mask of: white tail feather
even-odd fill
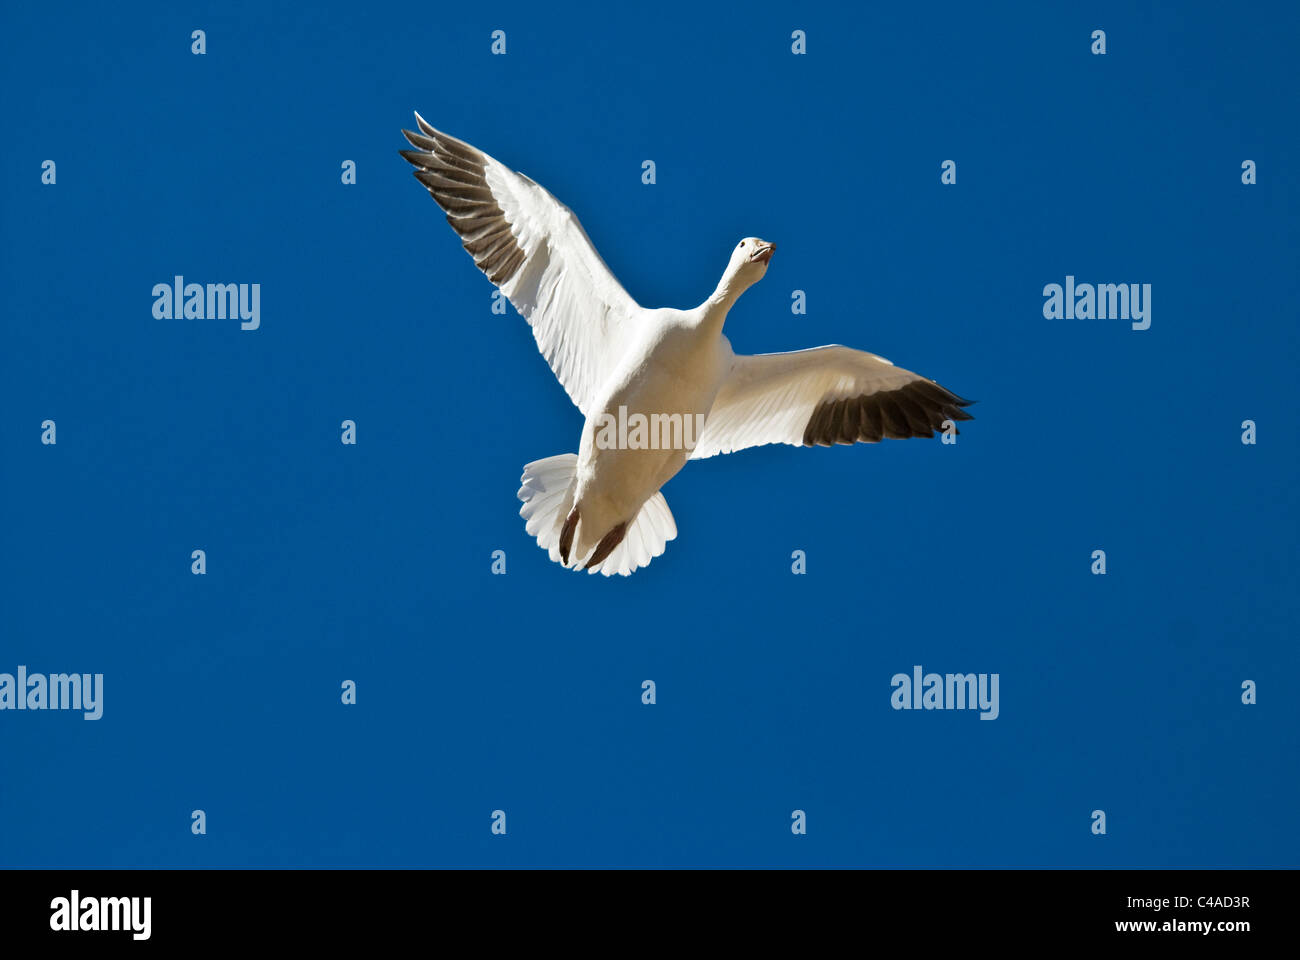
[[[572,506],[577,467],[577,455],[567,453],[526,464],[517,496],[523,503],[519,514],[526,520],[526,530],[549,555],[552,561],[562,563],[559,548],[560,532]],[[664,552],[666,542],[677,536],[675,523],[663,495],[657,492],[647,500],[629,526],[622,542],[600,563],[587,568],[589,573],[627,576]],[[583,566],[570,557],[574,570]]]
[[[572,505],[573,486],[576,480],[577,456],[570,452],[530,463],[525,466],[517,496],[523,503],[519,514],[525,519],[527,533],[536,538],[539,545],[548,551],[551,560],[562,563],[559,548],[560,531]]]

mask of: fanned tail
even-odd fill
[[[567,453],[532,462],[525,466],[517,496],[523,503],[519,513],[525,520],[526,530],[548,554],[551,560],[574,569],[585,569],[590,573],[627,576],[663,553],[667,542],[677,536],[675,523],[662,493],[657,492],[646,501],[631,523],[627,524],[622,539],[596,563],[591,563],[584,557],[569,556],[567,564],[561,550],[561,534],[572,510],[578,458],[575,454]],[[589,552],[596,557],[598,548]]]

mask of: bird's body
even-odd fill
[[[968,403],[935,383],[872,354],[836,345],[780,354],[736,356],[721,329],[738,296],[764,275],[776,245],[748,236],[737,245],[712,296],[690,310],[642,308],[620,287],[571,212],[531,179],[510,170],[477,149],[435,130],[416,114],[422,134],[402,131],[417,150],[404,152],[479,266],[531,323],[539,348],[585,418],[578,451],[527,464],[519,494],[527,530],[555,561],[571,568],[626,575],[651,561],[677,533],[661,489],[688,461],[766,443],[818,445],[877,441],[885,437],[932,436],[935,429],[956,431],[954,421],[972,419],[961,409]]]
[[[573,553],[584,557],[610,529],[635,517],[644,503],[685,466],[690,456],[688,431],[707,418],[732,352],[724,339],[710,329],[701,310],[685,311],[667,309],[654,311],[643,335],[632,342],[583,429],[579,450],[574,504],[578,509],[577,533]],[[646,424],[646,445],[627,443],[602,444],[598,438],[607,424],[616,432],[619,425],[638,422]],[[668,443],[657,442],[661,436],[649,436],[652,426],[669,423]],[[682,441],[677,443],[671,427],[680,422]]]

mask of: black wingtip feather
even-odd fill
[[[960,408],[976,402],[960,397],[929,379],[919,379],[894,390],[841,399],[827,400],[816,407],[806,423],[803,439],[804,446],[829,446],[859,442],[877,442],[886,438],[932,438],[948,419],[954,422],[973,420],[974,416]]]

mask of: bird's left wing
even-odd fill
[[[604,263],[573,213],[542,187],[474,147],[435,129],[416,113],[421,133],[402,131],[415,150],[401,150],[401,155],[416,167],[415,175],[428,189],[477,265],[530,323],[539,349],[574,403],[586,416],[599,391],[624,353],[641,310]]]
[[[962,409],[970,403],[933,381],[893,365],[882,357],[836,344],[792,352],[735,357],[709,413],[691,459],[699,459],[763,444],[778,443],[808,446],[877,442],[884,438],[930,437],[948,420],[957,421],[974,419]]]

